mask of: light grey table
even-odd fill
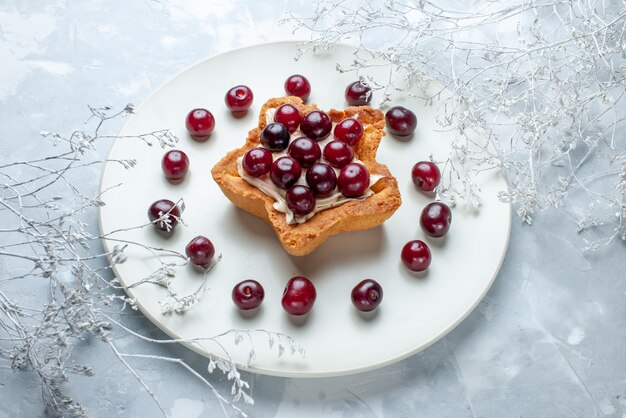
[[[583,243],[575,228],[577,195],[564,208],[540,214],[531,228],[514,219],[510,245],[502,270],[489,293],[474,312],[449,335],[426,350],[400,363],[372,372],[348,377],[302,380],[246,374],[256,405],[245,409],[254,417],[304,417],[525,416],[626,417],[626,261],[624,243],[618,242],[596,253],[583,254]],[[86,105],[122,108],[129,102],[138,104],[157,86],[188,65],[219,52],[254,43],[291,38],[290,27],[276,25],[286,9],[309,15],[313,6],[304,1],[134,0],[83,1],[5,0],[0,4],[0,137],[3,160],[47,153],[38,136],[41,130],[66,132],[80,125],[88,115]],[[95,377],[75,377],[67,385],[68,391],[85,404],[91,416],[156,416],[158,408],[105,345],[88,342],[76,349],[77,360],[94,365]],[[217,401],[200,383],[176,366],[137,361],[135,365],[174,417],[220,416]],[[14,372],[3,363],[0,367],[0,417],[44,416],[37,381],[28,371]],[[155,347],[126,335],[115,341],[127,351],[155,353],[182,358],[203,374],[207,360],[180,346]],[[161,339],[164,335],[137,312],[127,315],[125,325]],[[212,380],[221,391],[228,392],[228,383],[216,376]],[[97,175],[84,180],[94,193],[97,189]],[[33,293],[34,300],[46,295]]]

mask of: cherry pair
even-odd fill
[[[312,308],[317,296],[315,287],[311,281],[305,277],[301,276],[297,276],[290,279],[287,283],[284,290],[281,302],[284,310],[292,315],[303,315],[309,312]],[[263,301],[265,293],[262,285],[257,280],[247,279],[235,285],[232,292],[232,300],[237,307],[242,310],[250,310],[259,307]]]
[[[190,111],[186,118],[186,127],[191,136],[197,140],[204,140],[214,131],[215,125],[215,119],[213,115],[209,110],[202,108],[197,108]],[[225,96],[225,104],[233,114],[237,115],[244,114],[249,109],[252,104],[254,96],[252,90],[248,87],[244,85],[238,85],[228,90]]]
[[[311,281],[305,277],[301,276],[297,276],[290,279],[287,283],[281,301],[284,310],[293,315],[303,315],[307,313],[311,310],[316,299],[316,291],[315,287]],[[262,285],[257,280],[247,279],[235,285],[232,291],[232,300],[237,307],[242,310],[251,310],[259,307],[264,299],[265,293]]]

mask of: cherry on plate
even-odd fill
[[[316,141],[306,137],[300,137],[291,142],[288,148],[288,154],[297,161],[299,162],[302,167],[307,168],[313,165],[321,158],[322,152],[320,147]]]
[[[410,270],[415,272],[419,272],[427,269],[431,263],[431,253],[429,248],[422,240],[414,240],[406,243],[401,252],[401,258],[406,267]]]
[[[300,126],[300,130],[309,138],[319,141],[327,137],[330,133],[332,129],[332,121],[326,112],[315,110],[308,113],[303,119]]]
[[[259,307],[263,301],[265,295],[263,286],[256,280],[249,279],[240,282],[233,287],[232,294],[231,296],[234,304],[241,310],[250,310]]]
[[[439,185],[441,178],[441,174],[437,165],[429,161],[422,161],[417,163],[413,166],[411,174],[413,183],[422,191],[431,192]]]
[[[173,201],[166,199],[162,199],[154,202],[150,205],[148,212],[148,218],[158,230],[169,232],[175,228],[179,221],[181,213],[179,208]]]
[[[353,146],[362,138],[364,130],[363,126],[360,121],[354,118],[346,118],[338,123],[335,127],[334,132],[334,137],[338,140],[346,143],[351,146]]]
[[[265,126],[260,135],[260,142],[266,147],[273,152],[283,151],[288,147],[290,139],[290,134],[286,126],[281,123],[274,122]]]
[[[352,289],[351,298],[353,305],[359,310],[363,312],[369,312],[377,308],[383,300],[383,290],[379,283],[371,279],[365,279],[359,283]]]
[[[370,176],[366,168],[362,164],[356,163],[350,163],[342,168],[338,177],[338,188],[345,197],[352,198],[356,198],[361,196],[364,194],[370,183]]]
[[[215,120],[211,112],[202,108],[196,108],[189,112],[186,118],[186,127],[191,136],[197,139],[203,139],[209,136],[213,131],[215,127]]]
[[[270,172],[270,177],[277,186],[284,189],[288,189],[293,186],[297,182],[301,175],[302,169],[299,163],[294,159],[290,157],[282,157],[273,162]]]
[[[356,81],[351,83],[346,87],[345,94],[345,98],[350,106],[358,106],[367,105],[371,100],[372,95],[371,88],[360,81]]]
[[[291,104],[284,104],[279,107],[276,111],[274,115],[274,121],[282,124],[286,126],[290,134],[296,131],[302,121],[302,117],[298,108]]]
[[[248,87],[244,85],[239,85],[232,88],[226,93],[225,98],[225,103],[231,112],[236,113],[241,113],[245,112],[249,109],[252,104],[253,100],[253,94],[252,90]]]
[[[432,202],[423,209],[420,218],[420,225],[426,234],[432,237],[444,237],[450,228],[452,217],[451,210],[445,203],[439,202]]]
[[[284,84],[284,89],[287,95],[300,97],[303,101],[307,100],[309,96],[311,91],[311,87],[310,83],[307,78],[299,74],[295,74],[287,78]]]
[[[213,258],[215,254],[215,250],[214,246],[210,240],[206,236],[199,235],[191,240],[187,245],[185,249],[185,253],[190,259],[193,264],[199,266],[205,266],[209,264]]]
[[[163,157],[161,166],[166,178],[172,182],[178,182],[183,180],[187,173],[189,168],[189,158],[183,151],[177,150],[169,150]]]
[[[325,147],[323,152],[324,158],[331,166],[335,167],[340,168],[351,162],[354,158],[354,154],[352,148],[345,142],[337,140],[328,143]]]
[[[284,310],[292,315],[303,315],[309,312],[313,307],[316,297],[316,290],[314,285],[308,278],[301,276],[297,276],[290,279],[287,283],[285,287],[281,302]]]
[[[285,199],[287,206],[296,214],[304,216],[312,212],[315,208],[316,204],[316,200],[314,195],[310,188],[302,185],[295,185],[288,190],[286,194]]]
[[[265,148],[258,147],[248,150],[242,159],[242,166],[245,172],[252,177],[259,177],[269,173],[273,162],[272,154]]]
[[[417,119],[415,114],[410,110],[401,106],[396,106],[389,109],[386,113],[385,117],[388,131],[394,135],[399,136],[409,136],[415,131],[417,124]]]
[[[312,191],[316,196],[323,197],[327,196],[335,190],[337,183],[337,177],[335,171],[328,164],[322,163],[316,163],[307,170],[305,177],[307,183]]]

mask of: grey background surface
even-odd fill
[[[463,323],[441,341],[409,359],[376,371],[348,377],[302,380],[246,374],[256,405],[245,409],[254,417],[302,417],[525,416],[626,417],[626,326],[626,260],[624,243],[618,242],[595,253],[582,253],[583,242],[575,227],[577,195],[571,195],[568,206],[541,214],[531,228],[514,219],[509,250],[500,274],[485,299]],[[240,46],[292,38],[290,27],[277,25],[286,10],[309,15],[313,6],[303,1],[134,0],[82,1],[5,0],[0,3],[0,141],[3,161],[49,152],[38,133],[43,130],[67,132],[81,125],[88,116],[87,105],[123,108],[128,102],[138,104],[156,87],[182,69],[203,58]],[[67,386],[70,393],[83,402],[92,416],[155,416],[159,409],[105,346],[91,340],[76,348],[77,359],[94,365],[95,377],[73,377]],[[220,416],[217,401],[204,386],[179,367],[144,361],[133,362],[173,417]],[[0,367],[0,416],[44,416],[37,381],[28,371],[14,372],[3,363]],[[181,357],[199,371],[206,370],[206,360],[182,347],[155,347],[125,335],[115,341],[126,350]],[[129,327],[159,338],[164,336],[138,313],[130,312],[125,318]],[[86,190],[97,191],[98,173],[83,180]],[[221,391],[228,391],[228,383],[216,375],[212,380]],[[43,302],[46,295],[25,287],[22,291]]]

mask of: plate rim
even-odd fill
[[[301,370],[297,371],[280,371],[252,365],[248,365],[234,361],[239,370],[270,376],[288,378],[324,378],[354,375],[379,369],[401,361],[426,349],[440,340],[456,328],[473,312],[489,291],[500,272],[509,247],[512,223],[512,202],[500,202],[507,207],[506,238],[495,271],[488,284],[470,306],[449,325],[428,340],[408,350],[383,360],[360,367],[321,372]],[[205,62],[216,58],[254,48],[284,45],[288,45],[293,48],[309,40],[280,40],[282,41],[263,42],[234,48],[224,52],[212,54],[189,65],[169,77],[157,87],[134,109],[137,113],[163,88],[170,82],[199,65]],[[154,325],[173,340],[185,340],[167,327],[147,310],[135,295],[132,288],[128,288],[112,261],[109,246],[106,238],[100,238],[114,276],[124,287],[124,292],[130,297],[134,298],[137,307],[142,314]],[[106,157],[100,176],[97,193],[101,194],[106,171],[109,164],[110,156],[116,143],[120,138],[119,134],[125,130],[133,117],[134,111],[118,131],[117,137],[112,143]],[[222,356],[202,349],[197,342],[183,341],[176,341],[182,345],[205,358],[217,358],[230,361]],[[98,225],[100,234],[104,235],[102,216],[103,207],[98,207]],[[355,46],[340,42],[333,46],[329,53],[333,52],[336,47],[357,50]],[[508,190],[510,184],[506,172],[499,169]],[[435,79],[430,82],[438,83]]]

